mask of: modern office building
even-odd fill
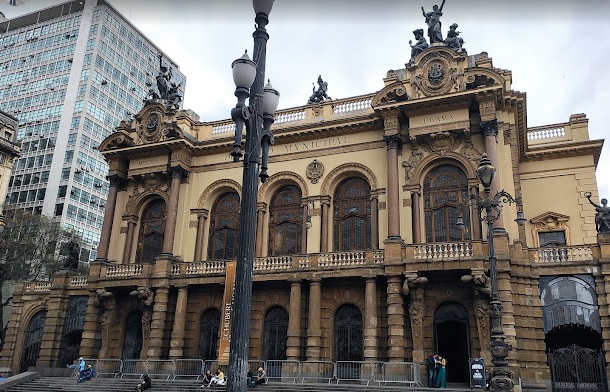
[[[363,96],[321,101],[276,112],[268,169],[269,178],[258,188],[256,234],[254,265],[249,357],[266,365],[270,378],[372,381],[389,373],[373,369],[402,368],[401,376],[425,385],[425,358],[435,352],[448,359],[447,381],[468,386],[471,370],[468,359],[483,359],[485,367],[509,378],[525,392],[567,387],[573,390],[606,391],[610,345],[610,214],[604,200],[599,203],[595,172],[604,141],[590,139],[586,115],[576,113],[561,123],[528,128],[526,94],[512,89],[512,72],[495,66],[486,52],[470,55],[456,45],[439,43],[415,49],[405,66],[380,76],[379,90]],[[109,164],[109,192],[98,255],[87,277],[61,274],[52,281],[19,284],[0,364],[17,372],[31,366],[62,366],[75,355],[99,359],[96,364],[112,365],[115,373],[137,374],[149,359],[157,371],[175,375],[182,358],[222,362],[231,317],[230,292],[232,262],[241,243],[237,236],[243,166],[229,155],[235,142],[233,121],[202,122],[189,112],[152,98],[138,113],[101,142],[100,150]],[[509,381],[497,390],[512,390]]]
[[[177,65],[106,1],[100,0],[71,1],[12,19],[0,21],[0,108],[19,121],[17,139],[21,147],[21,155],[14,165],[5,202],[5,214],[21,208],[56,217],[64,226],[81,234],[85,245],[81,250],[80,261],[87,262],[96,258],[109,183],[106,178],[108,166],[97,148],[102,140],[112,133],[121,120],[129,118],[141,108],[142,103],[159,72],[159,55],[163,56],[163,64],[170,69],[182,93],[184,88],[184,78]]]
[[[18,119],[0,110],[0,200],[4,200],[5,196],[7,193],[10,176],[13,165],[15,159],[19,157],[20,148],[17,142],[17,137]],[[2,211],[0,211],[0,215],[2,215]]]

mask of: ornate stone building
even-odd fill
[[[468,358],[481,356],[490,367],[489,274],[487,227],[481,224],[478,208],[468,206],[469,195],[483,191],[475,172],[485,152],[497,170],[491,194],[503,189],[520,199],[528,221],[522,228],[513,221],[520,206],[505,203],[494,230],[499,292],[503,306],[502,325],[511,349],[508,360],[515,377],[524,386],[547,385],[562,378],[550,370],[554,353],[584,349],[598,366],[597,381],[606,379],[605,361],[609,347],[610,241],[596,231],[595,208],[586,197],[589,191],[597,201],[595,171],[603,141],[589,139],[585,114],[572,115],[567,122],[534,128],[526,127],[526,94],[511,90],[511,72],[494,67],[486,52],[473,56],[438,43],[416,54],[403,68],[388,72],[381,90],[362,96],[318,102],[277,112],[274,127],[275,142],[270,153],[268,180],[259,187],[250,346],[250,358],[322,361],[410,361],[421,363],[434,351],[448,358],[448,381],[468,383]],[[215,359],[218,353],[226,261],[235,257],[242,164],[231,159],[234,125],[231,121],[202,122],[192,113],[150,99],[132,121],[123,123],[99,147],[109,164],[110,185],[98,255],[87,276],[60,275],[52,282],[19,285],[0,365],[17,372],[28,365],[61,366],[76,353],[90,358]],[[463,217],[466,230],[456,229],[458,215]]]

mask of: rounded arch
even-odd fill
[[[441,157],[435,154],[426,156],[415,169],[408,185],[421,185],[425,177],[430,171],[439,166],[446,165],[452,165],[457,167],[464,171],[469,182],[474,181],[479,181],[476,177],[476,169],[478,164],[462,155],[452,151],[448,151]]]
[[[335,168],[327,175],[322,184],[321,189],[321,195],[329,196],[341,182],[348,177],[356,175],[365,178],[370,185],[372,193],[378,189],[378,182],[373,172],[367,167],[358,163],[346,163]]]
[[[214,200],[219,196],[224,193],[231,192],[235,192],[239,195],[241,195],[242,191],[241,185],[237,182],[233,180],[229,179],[223,179],[214,182],[207,187],[201,194],[198,200],[197,205],[198,209],[206,208],[211,209]]]
[[[334,344],[334,361],[362,361],[364,357],[363,322],[362,310],[356,305],[352,303],[344,303],[336,309],[333,318]]]
[[[263,340],[265,344],[263,347],[263,360],[285,360],[286,358],[288,325],[289,321],[289,314],[285,307],[276,304],[269,307],[265,312],[263,330]]]
[[[465,306],[454,300],[449,300],[438,304],[434,312],[434,319],[433,323],[434,331],[434,352],[444,357],[447,361],[447,381],[452,382],[459,382],[463,383],[468,381],[468,365],[471,351],[470,342],[470,316]]]
[[[132,200],[129,201],[126,205],[125,213],[123,214],[123,218],[133,216],[138,216],[145,207],[148,204],[159,198],[163,199],[167,206],[169,202],[169,197],[167,193],[161,191],[155,190],[150,190],[139,195]]]
[[[20,363],[20,372],[27,371],[28,367],[35,366],[40,352],[45,323],[46,323],[47,309],[40,309],[35,313],[33,314],[27,323],[24,339],[22,346],[22,351]]]
[[[213,360],[218,358],[219,336],[221,317],[221,311],[216,307],[208,307],[202,311],[199,317],[199,333],[198,354],[198,358],[204,360]]]
[[[304,179],[296,173],[285,171],[274,174],[269,177],[265,183],[259,188],[258,197],[258,201],[269,201],[274,193],[284,185],[293,184],[300,188],[303,200],[307,198],[309,194],[307,185]]]

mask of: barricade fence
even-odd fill
[[[249,360],[248,364],[253,376],[257,376],[257,370],[261,367],[265,370],[267,381],[283,383],[348,383],[367,384],[374,383],[386,385],[389,383],[406,384],[410,386],[423,386],[420,373],[421,365],[417,363],[407,362],[338,361],[305,361],[283,360]],[[92,365],[98,377],[114,377],[141,378],[146,373],[152,378],[168,380],[182,378],[201,379],[208,369],[213,375],[219,368],[226,373],[228,365],[219,365],[217,360],[186,359],[170,360],[140,360],[86,359],[87,363]]]

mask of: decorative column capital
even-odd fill
[[[384,135],[384,140],[386,143],[387,149],[389,150],[393,149],[397,150],[401,150],[403,145],[403,142],[399,134],[394,134],[390,135]]]
[[[176,179],[180,179],[181,182],[185,182],[188,177],[189,171],[180,166],[174,166],[170,168],[170,172],[171,178],[172,180]]]
[[[399,126],[398,117],[397,115],[390,115],[383,118],[384,124],[384,130],[389,131],[397,130]]]
[[[483,121],[479,122],[479,127],[484,137],[493,136],[493,137],[497,136],[498,132],[498,126],[497,119],[491,119],[493,120]]]

